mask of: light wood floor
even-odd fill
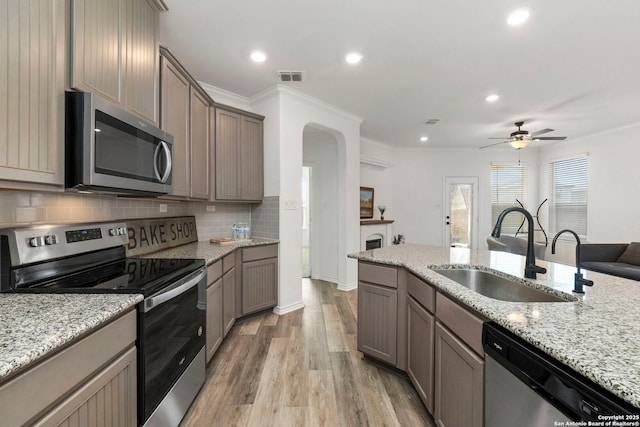
[[[406,376],[365,359],[356,349],[356,319],[357,291],[345,292],[337,291],[335,284],[317,280],[303,279],[304,309],[280,316],[267,312],[237,322],[208,366],[206,383],[183,421],[182,426],[359,426],[433,426],[433,422]]]

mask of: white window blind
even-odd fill
[[[549,180],[550,184],[549,211],[549,230],[552,235],[564,229],[570,229],[586,239],[587,232],[588,161],[588,157],[582,156],[575,158],[553,162],[549,166],[550,175]]]
[[[526,206],[527,199],[526,190],[526,186],[527,170],[526,166],[516,165],[491,165],[491,209],[492,225],[495,225],[499,214],[506,208],[515,206],[520,207],[516,199]],[[510,213],[505,219],[502,225],[501,234],[515,234],[521,224],[524,217],[518,213]]]

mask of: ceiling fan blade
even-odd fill
[[[564,137],[535,137],[532,139],[537,140],[565,140],[567,137],[562,136]]]
[[[546,128],[530,134],[532,135],[530,136],[535,136],[550,132],[554,131],[554,129]]]
[[[505,143],[509,142],[507,141],[509,140],[504,140],[504,141],[496,143],[491,144],[484,146],[478,148],[481,149],[482,149],[497,145]]]

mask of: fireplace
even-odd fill
[[[376,239],[372,239],[366,240],[366,245],[365,249],[368,250],[380,248],[382,247],[382,238],[374,238]]]

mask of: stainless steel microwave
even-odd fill
[[[172,193],[172,170],[173,136],[132,114],[119,108],[96,94],[83,92],[66,92],[66,123],[65,186],[68,190],[128,195],[151,196]]]

